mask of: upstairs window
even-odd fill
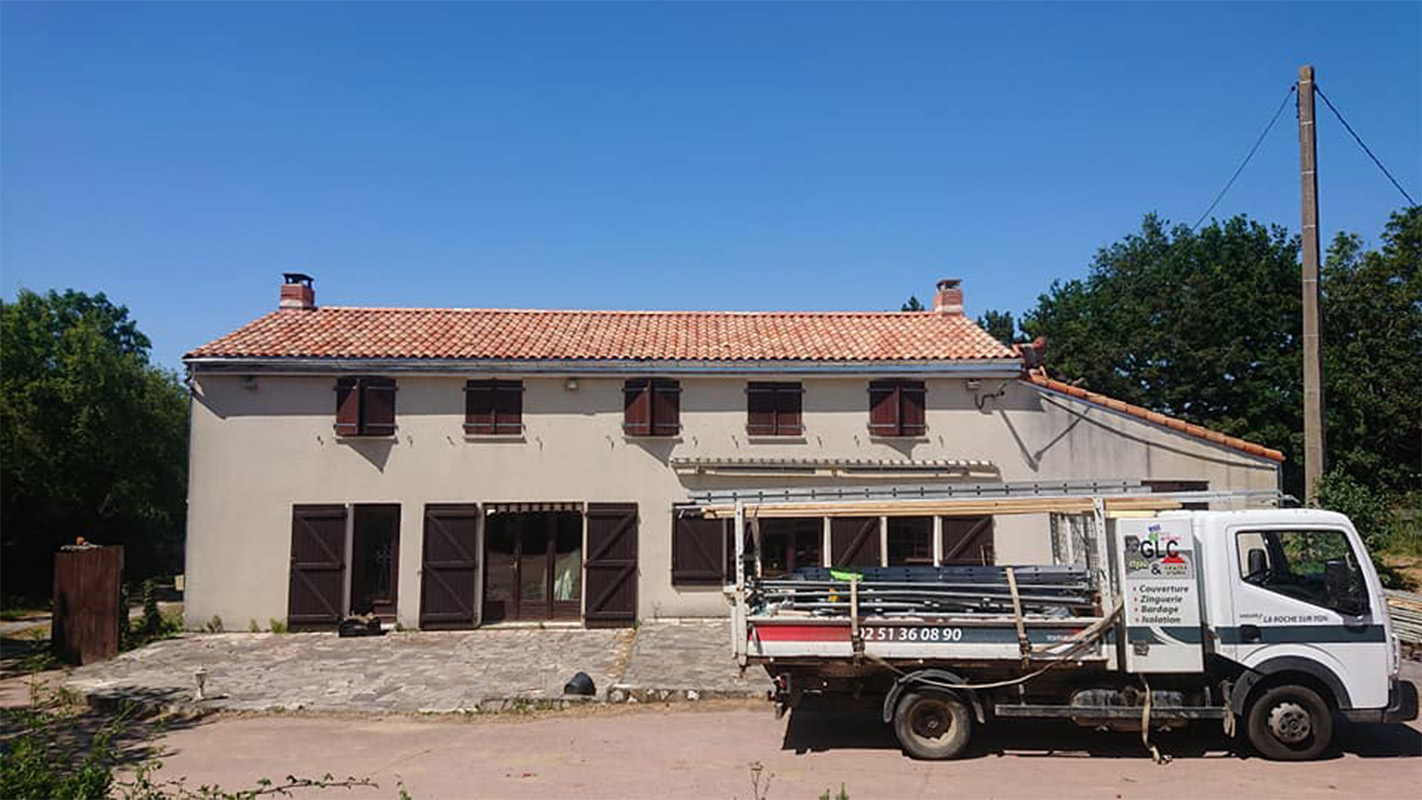
[[[802,400],[803,390],[800,383],[750,382],[747,389],[748,407],[747,434],[751,436],[798,436],[803,433],[802,418]]]
[[[392,436],[395,431],[395,409],[396,383],[394,379],[382,377],[344,377],[338,379],[335,386],[336,400],[336,416],[335,429],[338,436]]]
[[[523,385],[521,380],[470,380],[466,382],[466,416],[464,426],[465,433],[469,435],[518,435],[522,433],[522,407]]]
[[[902,380],[874,380],[869,387],[870,413],[869,428],[871,435],[887,437],[907,437],[924,435],[926,431],[925,414],[925,386],[922,381]]]
[[[679,382],[674,380],[645,378],[627,380],[624,386],[624,433],[629,436],[676,436],[680,430],[679,416],[680,390]]]

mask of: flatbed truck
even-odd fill
[[[807,699],[874,701],[909,757],[946,760],[963,754],[975,728],[1001,718],[1060,718],[1088,727],[1141,731],[1147,747],[1149,731],[1210,719],[1270,760],[1312,760],[1330,750],[1337,719],[1393,723],[1417,718],[1417,688],[1399,679],[1400,647],[1390,621],[1382,585],[1359,535],[1345,515],[1316,509],[1183,510],[1230,496],[1206,492],[1143,495],[1131,488],[1112,494],[1037,489],[1030,498],[959,491],[949,496],[882,490],[869,499],[799,499],[795,495],[706,498],[699,510],[708,516],[734,519],[735,583],[724,588],[732,607],[732,648],[741,668],[763,667],[774,683],[773,698],[781,714]],[[983,514],[1036,514],[1051,520],[1054,563],[1037,565],[809,567],[779,577],[762,575],[757,521],[776,516],[911,516]]]

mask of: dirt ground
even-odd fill
[[[1344,752],[1326,761],[1285,765],[1234,755],[1215,727],[1158,735],[1155,740],[1174,761],[1157,766],[1144,754],[1137,734],[1087,732],[1067,724],[1004,722],[982,731],[970,756],[962,761],[929,763],[907,760],[876,716],[803,711],[777,721],[768,707],[743,702],[617,710],[524,718],[421,719],[416,717],[223,716],[167,733],[161,739],[165,776],[187,775],[189,785],[217,782],[229,789],[250,786],[260,777],[347,775],[372,778],[380,788],[327,792],[342,797],[396,797],[398,781],[414,798],[584,798],[621,797],[811,798],[844,787],[851,798],[1009,797],[1206,798],[1417,797],[1422,783],[1422,729],[1415,725],[1350,725],[1340,732]],[[752,765],[761,763],[761,795],[754,794]]]

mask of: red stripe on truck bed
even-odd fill
[[[758,638],[762,641],[793,642],[838,642],[850,640],[850,629],[848,625],[761,625],[755,625],[750,634],[751,638]]]

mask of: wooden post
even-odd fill
[[[1304,464],[1305,498],[1311,504],[1315,498],[1317,483],[1325,470],[1325,441],[1319,309],[1319,249],[1314,70],[1308,65],[1299,68],[1298,99],[1302,226],[1302,272],[1304,383],[1304,431],[1305,437]]]

